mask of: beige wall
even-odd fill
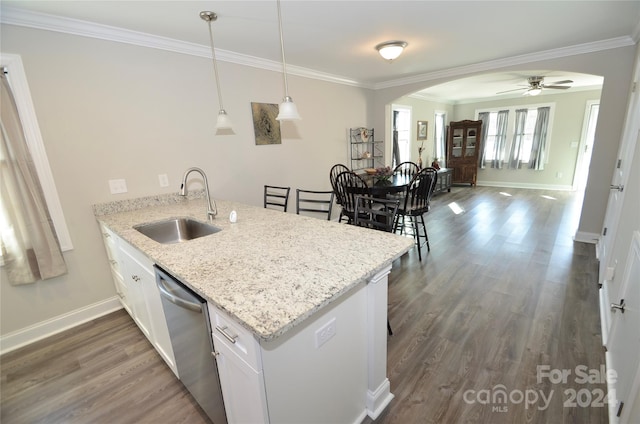
[[[3,271],[0,287],[0,334],[4,335],[116,296],[100,236],[90,205],[95,203],[177,191],[183,173],[189,166],[199,166],[207,172],[213,196],[258,205],[262,205],[262,187],[265,183],[317,189],[329,189],[328,171],[335,162],[347,162],[347,127],[371,126],[372,93],[368,90],[290,76],[289,89],[303,117],[303,121],[282,124],[283,144],[271,146],[255,146],[250,102],[279,103],[283,95],[281,73],[226,63],[219,63],[220,79],[226,108],[234,122],[235,136],[214,136],[214,128],[218,105],[210,59],[69,35],[2,25],[2,52],[21,55],[46,149],[74,247],[64,254],[70,272],[62,277],[21,287],[10,286]],[[125,178],[129,192],[123,195],[110,195],[108,179]],[[160,188],[157,174],[168,174],[170,188]]]
[[[544,170],[538,171],[527,169],[514,170],[505,168],[499,170],[490,168],[480,169],[478,173],[478,185],[484,184],[499,185],[503,183],[508,186],[543,187],[562,189],[568,189],[572,187],[578,152],[578,147],[571,147],[572,142],[580,142],[586,105],[589,100],[600,100],[600,89],[591,91],[574,91],[570,93],[556,94],[547,94],[535,97],[521,97],[514,99],[510,99],[455,105],[454,120],[477,119],[477,110],[517,106],[525,106],[554,103],[553,125],[550,129],[549,146],[549,159],[545,166]]]
[[[424,144],[424,150],[422,155],[423,165],[426,166],[432,162],[435,156],[434,138],[435,130],[435,111],[444,111],[446,114],[446,122],[450,121],[454,113],[454,106],[450,104],[427,101],[421,99],[408,96],[405,96],[393,102],[394,105],[410,106],[412,112],[411,135],[411,155],[410,160],[417,163],[418,159],[418,149],[423,141],[416,140],[417,120],[428,122],[428,132],[427,139]]]
[[[628,46],[596,52],[577,54],[560,58],[535,61],[478,72],[458,73],[378,90],[374,93],[373,124],[376,128],[386,127],[388,106],[400,98],[425,88],[456,79],[484,73],[509,71],[552,70],[563,70],[604,76],[604,81],[601,98],[600,109],[590,169],[578,232],[598,235],[602,228],[610,185],[621,135],[631,84],[635,46]]]

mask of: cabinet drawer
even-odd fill
[[[214,339],[215,343],[222,343],[225,345],[242,360],[256,371],[260,371],[262,368],[259,346],[252,333],[243,327],[227,315],[211,304],[207,303],[211,322],[212,332],[216,336]]]

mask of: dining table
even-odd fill
[[[356,194],[367,194],[373,197],[380,198],[384,198],[391,194],[396,194],[405,191],[411,182],[411,176],[400,174],[395,174],[391,175],[386,179],[382,179],[378,176],[370,174],[362,174],[361,177],[367,184],[368,188],[356,189],[354,190]]]

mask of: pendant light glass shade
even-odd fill
[[[288,93],[288,87],[285,55],[284,48],[281,13],[280,0],[277,0],[279,30],[281,50],[283,67],[283,78],[285,94],[283,101],[279,106],[279,113],[275,120],[281,121],[294,120],[300,120],[301,118],[297,110],[297,107]]]
[[[284,120],[300,120],[301,118],[298,112],[296,105],[291,98],[287,96],[284,100],[279,106],[279,113],[275,120],[281,121]]]
[[[216,128],[218,129],[231,130],[232,128],[232,124],[231,120],[225,110],[221,109],[218,114]]]
[[[224,108],[222,98],[218,73],[214,44],[212,27],[211,22],[217,20],[217,14],[209,11],[200,11],[200,17],[208,23],[210,39],[212,54],[212,58],[214,70],[214,74],[216,83],[220,110],[219,109],[217,120],[216,129],[232,130],[232,125],[231,120]]]

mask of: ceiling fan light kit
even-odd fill
[[[408,44],[407,42],[401,41],[388,41],[379,44],[375,47],[376,49],[382,57],[390,62],[398,58]]]

